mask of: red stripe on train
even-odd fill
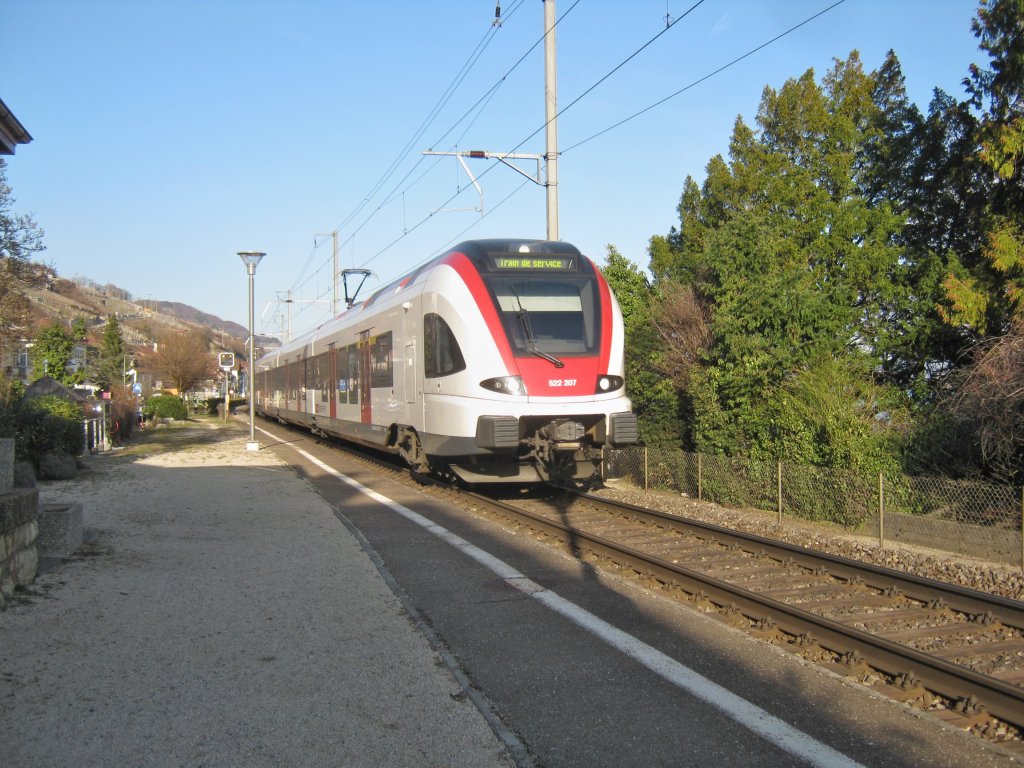
[[[595,394],[598,375],[608,373],[611,350],[612,318],[610,289],[601,272],[594,267],[598,285],[601,337],[598,357],[565,358],[563,368],[557,368],[543,358],[527,357],[516,358],[510,346],[503,325],[487,288],[476,267],[468,257],[461,253],[453,252],[440,261],[455,270],[468,288],[487,326],[489,334],[501,356],[508,373],[522,375],[528,396],[589,396]]]

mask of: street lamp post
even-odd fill
[[[249,419],[249,440],[246,447],[248,451],[259,451],[259,445],[255,438],[254,423],[255,391],[254,338],[253,334],[254,318],[254,276],[256,267],[266,253],[253,251],[237,252],[247,268],[249,293],[248,298],[248,322],[249,344],[247,392]]]

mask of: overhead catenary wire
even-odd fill
[[[347,224],[368,204],[370,199],[382,186],[381,179],[385,182],[393,173],[401,159],[418,137],[414,137],[396,158],[388,172],[384,174],[353,212],[337,228],[346,230],[346,237],[341,243],[341,248],[351,243],[355,237],[370,221],[378,213],[405,193],[426,176],[427,171],[417,177],[411,185],[401,188],[404,181],[421,165],[425,158],[421,156],[403,178],[372,212],[356,228],[347,228]],[[460,135],[461,139],[490,103],[500,86],[527,58],[532,51],[543,42],[545,35],[541,35],[517,60],[471,107],[446,130],[434,144],[440,143],[471,115],[476,114]],[[297,278],[292,287],[293,291],[304,286],[333,260],[326,260],[317,268],[313,274],[303,282],[302,278],[319,245],[315,243],[303,271]],[[510,10],[502,15],[502,23],[507,21],[524,5],[525,0],[517,0]],[[421,226],[429,217],[410,228],[405,228],[405,233],[394,242],[400,242],[404,236],[410,234]],[[559,21],[565,18],[583,0],[576,0],[568,10],[560,17]],[[442,208],[458,196],[458,192],[436,207]],[[467,69],[470,61],[475,64],[479,57],[471,55],[467,63],[460,72]],[[452,81],[460,84],[465,79],[465,75],[457,75]],[[483,38],[489,42],[493,35],[494,27]],[[450,97],[442,96],[439,102],[447,103]],[[362,265],[379,256],[383,252],[378,252]],[[424,120],[424,125],[428,125],[434,118]],[[417,133],[420,138],[425,131],[425,128]],[[393,244],[384,247],[386,252]],[[436,165],[439,159],[431,165]],[[450,85],[446,92],[451,89]]]
[[[588,137],[562,150],[563,154],[579,147],[611,131],[652,110],[724,71],[770,45],[778,41],[845,2],[847,0],[838,0],[836,2],[743,54],[674,92],[639,111]]]
[[[488,30],[457,74],[453,78],[434,106],[406,144],[397,154],[389,167],[356,208],[342,222],[338,229],[344,229],[365,207],[377,192],[384,186],[404,160],[411,148],[417,144],[441,111],[449,102],[491,42],[500,27],[492,25]],[[505,16],[505,20],[511,17],[526,0],[519,0]],[[382,205],[390,201],[395,193],[394,189],[385,199]],[[474,105],[467,114],[472,112]]]
[[[335,229],[342,230],[361,212],[377,192],[392,176],[412,146],[416,144],[454,94],[493,39],[498,27],[493,25],[487,31],[461,67],[415,132],[378,180],[364,196],[361,201],[343,220]],[[307,260],[292,286],[292,291],[301,286],[302,279],[319,245],[315,240],[314,245]],[[506,19],[513,15],[525,0],[519,0],[506,15]]]
[[[660,31],[584,91],[554,116],[553,120],[571,108],[648,47],[675,25],[702,4],[706,0],[699,0],[679,17],[666,24],[665,28]],[[389,251],[399,243],[433,218],[433,211],[410,227],[403,226],[403,233],[361,263],[361,267],[365,268],[370,263]],[[543,42],[548,33],[544,33],[520,58],[487,93],[493,92],[526,58],[535,48]],[[549,121],[546,121],[512,148],[509,152],[515,152],[532,138],[545,129]],[[353,237],[367,224],[369,219],[395,197],[393,192],[391,197],[380,203],[371,216],[349,234],[349,238]],[[460,189],[435,207],[434,211],[444,208],[465,191]],[[582,0],[576,0],[558,19],[555,24],[556,28],[579,4]],[[496,161],[476,177],[479,180],[501,163]],[[477,106],[475,105],[454,124],[458,124]],[[503,202],[523,188],[524,183],[510,194]],[[480,223],[479,219],[464,231],[468,231]],[[449,129],[445,136],[453,130]]]
[[[837,1],[719,67],[639,111],[562,150],[559,154],[564,154],[600,137],[652,110],[726,70],[796,31],[842,4],[845,0]],[[650,39],[583,91],[551,119],[556,119],[571,109],[609,78],[702,4],[705,0],[698,0],[679,17],[665,19],[666,26]],[[362,262],[364,267],[386,253],[433,218],[434,213],[430,213],[404,230],[402,234],[395,238]],[[542,36],[497,83],[493,86],[443,135],[442,140],[486,99],[490,100],[499,85],[543,39]],[[486,217],[485,213],[438,250],[418,262],[417,266],[435,256],[482,222]],[[514,152],[547,127],[545,122],[519,142],[507,152]],[[433,210],[446,207],[466,191],[464,187],[448,197]],[[523,182],[487,213],[492,212],[513,197],[527,185]],[[501,163],[496,161],[485,169],[476,177],[480,180]],[[562,21],[581,0],[576,1],[557,21]],[[377,207],[382,208],[394,199],[395,191]],[[426,170],[412,184],[418,183],[427,175]],[[403,176],[403,181],[409,178],[411,172]],[[403,194],[412,186],[402,189]],[[413,170],[420,165],[418,161]],[[365,226],[365,220],[359,227]],[[349,237],[354,237],[356,230]]]
[[[524,180],[497,203],[491,206],[488,212],[463,229],[438,248],[434,250],[420,260],[409,267],[410,271],[415,269],[439,255],[452,245],[463,239],[466,233],[478,226],[482,220],[498,210],[531,182]],[[326,290],[316,295],[310,302],[309,305],[303,306],[295,313],[295,318],[313,305],[326,302],[330,290]],[[385,247],[390,248],[393,243]]]
[[[699,0],[678,18],[674,20],[664,29],[660,31],[575,98],[569,105],[559,111],[552,120],[564,113],[599,86],[611,76],[653,43],[673,26],[702,4],[706,0]],[[372,256],[363,262],[363,266],[374,260],[388,251],[410,233],[430,219],[433,215],[432,212],[406,233],[397,238]],[[516,152],[529,140],[545,129],[549,121],[546,121],[507,152]],[[501,163],[497,161],[489,166],[477,176],[477,180],[481,179]],[[463,190],[459,190],[444,201],[438,208],[445,207],[461,194]],[[556,26],[563,21],[574,8],[579,4],[580,0],[576,1],[556,22]],[[543,37],[530,48],[530,51],[543,41]]]
[[[545,40],[542,34],[495,83],[486,90],[482,96],[437,139],[429,146],[438,146],[461,124],[476,111],[476,115],[460,136],[460,140],[472,124],[477,120],[506,79],[526,60],[530,53]],[[375,215],[394,200],[401,186],[427,158],[420,156],[418,160],[397,185],[359,225],[348,232],[350,238],[363,229]],[[503,22],[508,20],[515,11],[519,9],[525,0],[520,0],[503,18]],[[582,0],[576,0],[559,20],[564,19]],[[403,188],[401,192],[407,192],[424,177],[423,173],[413,184]],[[436,166],[441,160],[436,158],[430,167]],[[444,207],[452,199],[450,198],[438,207]]]
[[[596,134],[563,150],[561,155],[607,132],[677,96],[700,83],[705,81],[783,38],[844,3],[845,0],[838,1],[796,24],[786,30],[688,85],[635,114]],[[666,21],[666,27],[650,39],[585,90],[557,113],[553,119],[556,119],[574,106],[606,80],[704,2],[699,0],[680,16]],[[508,151],[513,153],[544,129],[546,122]],[[391,242],[367,260],[364,264],[377,258],[403,239],[404,235]],[[494,163],[477,176],[478,181],[500,163]],[[449,204],[462,192],[460,191],[443,202],[441,207]],[[428,215],[409,232],[430,219]]]

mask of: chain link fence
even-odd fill
[[[777,512],[780,524],[786,517],[837,524],[851,531],[877,537],[882,547],[888,542],[920,545],[953,553],[1024,565],[1024,490],[1012,486],[925,476],[863,476],[847,470],[814,467],[782,461],[768,462],[692,453],[678,450],[634,447],[605,451],[601,475],[607,480],[628,481],[638,488],[682,493],[692,498],[731,507]]]

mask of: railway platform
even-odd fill
[[[67,560],[42,563],[40,576],[0,616],[0,754],[5,765],[268,766],[299,765],[513,766],[514,760],[444,656],[414,622],[369,555],[319,494],[269,451],[247,452],[243,425],[195,424],[158,431],[125,449],[90,457],[76,480],[40,485],[41,501],[81,501],[85,520],[85,544]]]

